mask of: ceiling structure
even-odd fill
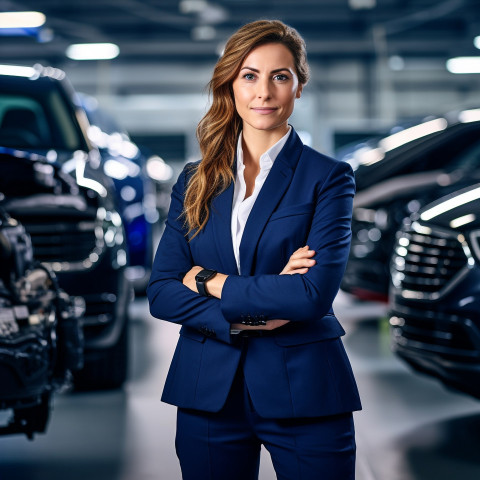
[[[297,28],[306,39],[310,61],[344,58],[371,59],[381,54],[395,55],[405,58],[429,58],[446,59],[455,55],[475,55],[479,53],[472,44],[473,37],[480,35],[480,1],[472,0],[180,0],[0,0],[0,11],[19,10],[34,10],[43,12],[48,19],[38,38],[0,36],[0,61],[6,63],[30,63],[38,61],[60,67],[68,61],[64,52],[71,43],[98,42],[111,42],[120,46],[120,56],[114,61],[118,63],[199,62],[214,61],[227,37],[242,24],[260,18],[278,18]]]
[[[305,124],[314,124],[319,132],[339,128],[364,129],[366,125],[390,125],[399,118],[416,117],[465,105],[478,104],[479,75],[453,75],[444,68],[446,60],[455,56],[480,56],[480,51],[474,46],[473,39],[480,35],[480,0],[0,0],[0,11],[40,11],[46,15],[46,23],[35,36],[11,36],[0,33],[0,64],[44,64],[64,69],[76,89],[95,96],[132,131],[165,130],[192,132],[205,107],[205,86],[227,38],[243,24],[261,18],[279,19],[296,28],[305,37],[312,75],[308,90],[313,94],[314,102],[308,102],[309,114],[303,113]],[[111,42],[119,46],[120,55],[108,61],[75,61],[66,57],[66,50],[73,43]],[[192,134],[192,146],[197,144]]]
[[[398,120],[447,111],[460,105],[478,105],[480,75],[453,75],[444,68],[446,60],[455,56],[480,56],[480,51],[474,47],[473,39],[480,35],[480,0],[0,0],[0,11],[39,11],[46,15],[46,23],[39,31],[28,36],[11,36],[0,30],[0,64],[32,65],[38,63],[64,69],[77,90],[93,95],[132,133],[158,136],[159,132],[180,133],[187,143],[187,157],[196,153],[195,126],[206,108],[205,86],[209,81],[212,69],[228,37],[243,24],[261,18],[279,19],[296,28],[306,40],[312,76],[304,101],[295,109],[300,112],[295,125],[312,134],[313,144],[328,150],[334,131],[363,132],[391,126]],[[115,59],[104,61],[75,61],[66,57],[66,50],[71,44],[109,42],[119,45],[120,53]]]

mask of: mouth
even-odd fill
[[[250,109],[257,113],[263,115],[274,113],[277,109],[276,107],[253,107]]]

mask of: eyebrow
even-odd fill
[[[285,67],[283,67],[281,68],[275,69],[270,72],[271,73],[278,73],[282,71],[288,71],[286,72],[292,73],[290,69]],[[261,72],[259,70],[252,67],[246,66],[245,66],[241,68],[241,71],[245,69],[247,69],[255,72],[257,73]]]

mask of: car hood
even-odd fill
[[[0,167],[2,171],[0,178],[0,192],[6,197],[22,197],[34,194],[75,195],[79,195],[79,189],[77,184],[71,176],[62,171],[59,165],[48,161],[46,157],[39,154],[2,147],[0,147]]]
[[[454,229],[460,232],[469,231],[480,228],[480,182],[456,191],[437,200],[427,205],[419,211],[418,218],[422,223],[431,226],[436,226],[445,229]]]

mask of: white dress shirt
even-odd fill
[[[231,225],[232,242],[239,275],[240,273],[240,244],[248,217],[263,185],[272,167],[275,160],[285,144],[291,132],[291,128],[289,125],[289,130],[280,140],[260,156],[260,171],[255,180],[253,193],[247,198],[245,198],[246,190],[246,185],[244,177],[244,172],[245,166],[243,162],[242,133],[240,133],[237,145],[237,168],[232,208]]]

